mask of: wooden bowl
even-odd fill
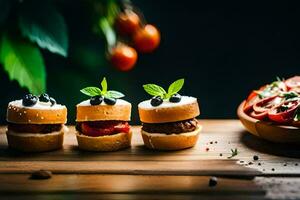
[[[271,122],[260,121],[260,120],[253,118],[249,116],[243,111],[243,106],[244,108],[245,101],[243,101],[239,106],[237,112],[237,114],[241,122],[246,129],[247,131],[256,136],[272,142],[281,143],[296,143],[300,144],[300,128],[291,126],[277,125]]]

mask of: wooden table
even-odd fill
[[[74,132],[74,127],[70,127],[70,132],[65,136],[64,149],[52,152],[33,154],[24,154],[8,150],[4,127],[0,127],[0,199],[90,199],[183,199],[198,199],[202,197],[208,199],[269,199],[300,198],[300,146],[273,144],[256,138],[245,131],[238,120],[200,120],[203,128],[198,144],[194,148],[175,152],[163,152],[147,150],[143,145],[138,126],[133,127],[133,135],[132,148],[115,152],[104,153],[82,152],[77,149],[77,144]],[[42,180],[29,180],[30,173],[41,169],[53,171],[52,179]],[[209,187],[208,183],[211,176],[215,176],[219,179],[216,187]],[[237,148],[239,154],[229,159],[231,149]],[[254,155],[260,158],[256,161],[252,160]]]

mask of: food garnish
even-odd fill
[[[231,149],[231,156],[227,157],[228,159],[233,158],[233,157],[238,155],[238,151],[236,147],[235,149]]]
[[[80,90],[80,92],[86,95],[91,97],[90,100],[90,104],[93,105],[98,105],[102,103],[102,101],[109,105],[113,105],[116,103],[117,99],[121,98],[125,96],[123,93],[113,90],[108,90],[108,86],[105,76],[101,82],[101,89],[98,87],[87,87]]]
[[[152,106],[158,106],[163,103],[163,100],[168,100],[173,103],[177,103],[180,102],[181,98],[181,95],[177,93],[182,89],[182,88],[184,84],[184,79],[179,79],[174,82],[168,87],[168,92],[162,87],[158,85],[154,84],[147,84],[143,85],[144,90],[153,97],[150,102]]]

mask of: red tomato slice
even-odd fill
[[[110,135],[122,132],[128,133],[130,129],[128,122],[107,122],[103,121],[101,122],[86,122],[81,124],[81,130],[84,135],[95,137],[99,136]]]
[[[275,106],[280,104],[282,102],[283,98],[278,96],[279,95],[275,95],[275,96],[268,97],[261,100],[257,102],[253,105],[253,109],[254,111],[259,113],[260,112],[265,112],[269,110]]]
[[[292,91],[297,93],[300,94],[300,86],[298,87],[290,88],[289,91]]]
[[[266,118],[268,115],[268,111],[262,112],[257,112],[253,110],[250,114],[250,116],[256,119],[262,120]]]
[[[293,77],[292,77],[286,80],[285,83],[288,88],[289,89],[297,87],[300,87],[300,76],[295,76]]]
[[[269,109],[268,115],[269,119],[275,122],[280,123],[287,123],[293,121],[294,116],[296,111],[297,110],[299,105],[299,101],[298,100],[295,100],[291,101],[286,101],[270,110]]]
[[[244,105],[244,109],[243,107],[245,113],[247,113],[251,110],[252,110],[254,104],[260,100],[260,99],[256,91],[252,91],[248,97]]]

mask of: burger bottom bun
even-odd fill
[[[173,134],[153,133],[149,133],[145,131],[141,130],[143,140],[146,147],[150,149],[163,150],[180,150],[193,147],[196,143],[198,139],[200,131],[201,131],[202,127],[200,126],[199,125],[195,131],[177,134]]]
[[[116,151],[122,149],[127,148],[131,146],[131,142],[132,132],[126,133],[122,132],[117,134],[96,137],[92,137],[81,134],[77,131],[76,134],[79,149],[89,151]]]
[[[10,130],[6,132],[9,148],[24,152],[42,152],[54,150],[62,148],[64,136],[64,132],[63,129],[60,131],[49,133],[45,133],[41,134],[35,133],[17,133]]]

